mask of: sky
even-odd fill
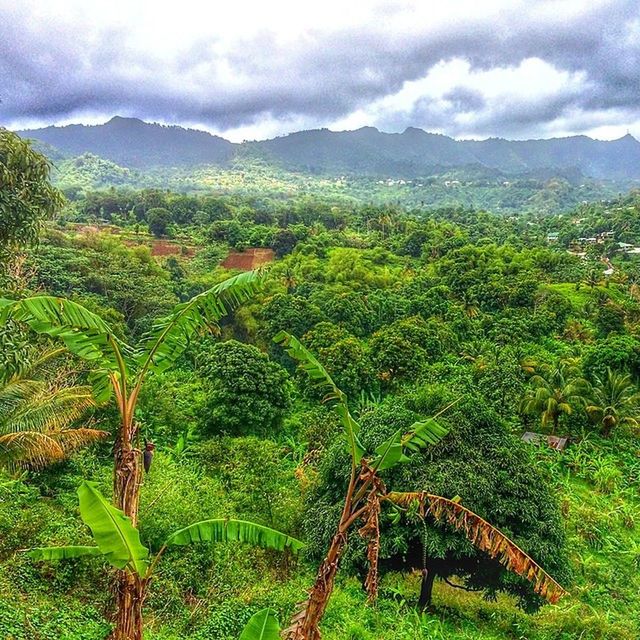
[[[584,134],[608,140],[630,133],[640,138],[640,0],[450,0],[438,3],[427,0],[326,0],[322,2],[233,0],[227,2],[140,0],[0,0],[0,125],[15,129],[74,123],[98,124],[116,115],[205,129],[234,141],[268,138],[298,130],[324,127],[340,130],[371,126],[387,132],[400,132],[411,126],[460,138],[502,137],[520,139]]]

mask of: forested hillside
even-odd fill
[[[575,205],[557,214],[514,201],[512,215],[472,207],[382,204],[329,192],[276,188],[248,193],[215,185],[188,194],[153,187],[100,189],[87,180],[65,198],[50,185],[46,161],[14,135],[0,129],[0,261],[0,468],[0,636],[11,640],[133,638],[144,622],[146,640],[276,640],[274,615],[289,639],[340,640],[511,640],[630,640],[640,637],[640,529],[638,421],[640,417],[640,197],[636,193]],[[135,173],[89,157],[108,183]],[[264,608],[265,636],[244,624]]]
[[[584,136],[543,140],[512,141],[497,139],[459,141],[411,127],[401,134],[387,134],[369,126],[353,131],[334,132],[327,129],[300,132],[268,140],[234,144],[202,131],[146,123],[133,118],[115,117],[103,125],[52,127],[21,132],[25,136],[36,140],[41,150],[55,161],[54,182],[72,197],[79,191],[110,187],[159,188],[188,193],[215,191],[225,193],[257,196],[286,194],[357,200],[362,203],[426,206],[482,207],[497,212],[519,213],[525,211],[561,213],[590,200],[614,197],[639,183],[640,145],[631,135],[612,141],[597,141]]]
[[[21,135],[50,145],[65,154],[74,156],[91,153],[129,167],[148,168],[160,165],[176,167],[203,164],[225,164],[239,154],[248,153],[271,160],[288,169],[310,173],[333,175],[343,173],[411,178],[427,175],[436,167],[480,166],[512,174],[535,170],[578,171],[586,177],[602,179],[640,179],[637,167],[640,160],[640,143],[630,135],[611,141],[600,141],[581,136],[543,140],[512,141],[496,138],[479,141],[460,140],[410,127],[400,134],[384,133],[373,127],[337,132],[326,129],[303,131],[268,140],[234,144],[205,132],[181,127],[146,123],[138,119],[116,116],[103,125],[72,125],[22,131]]]

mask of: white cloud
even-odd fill
[[[640,121],[640,4],[635,0],[484,0],[452,0],[445,4],[419,0],[294,2],[289,0],[213,3],[191,0],[171,3],[143,0],[115,0],[89,3],[84,0],[0,0],[0,120],[14,126],[82,121],[95,123],[116,113],[160,121],[197,125],[235,139],[266,137],[308,127],[352,128],[371,124],[390,131],[413,125],[458,136],[479,137],[498,134],[520,137],[582,131],[612,132]]]

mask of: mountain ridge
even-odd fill
[[[512,174],[541,169],[572,170],[595,179],[640,179],[640,142],[629,134],[615,140],[603,141],[580,135],[546,139],[514,140],[498,137],[481,140],[458,139],[410,126],[401,133],[387,133],[369,125],[355,130],[333,131],[327,128],[304,130],[265,140],[234,143],[203,130],[145,122],[137,118],[115,116],[104,124],[92,125],[76,124],[18,131],[20,135],[46,144],[68,157],[91,153],[130,168],[143,169],[158,166],[186,166],[208,164],[227,166],[240,154],[247,153],[281,165],[284,169],[317,174],[353,173],[362,175],[415,177],[427,174],[432,166],[455,167],[478,164]]]

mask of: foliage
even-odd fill
[[[81,518],[91,531],[96,546],[39,547],[28,551],[29,556],[35,560],[53,561],[90,556],[102,556],[117,569],[127,569],[136,573],[146,581],[151,577],[156,564],[167,547],[175,545],[181,546],[201,542],[238,542],[280,551],[289,550],[295,554],[303,548],[304,544],[298,540],[273,529],[247,521],[232,519],[213,519],[196,522],[171,534],[165,541],[152,562],[149,557],[149,549],[141,544],[139,532],[122,510],[113,506],[102,496],[95,483],[84,481],[78,489]]]
[[[434,495],[447,506],[440,523],[413,501],[398,512],[387,500],[376,512],[373,492],[360,502],[368,516],[354,523],[322,624],[325,639],[437,638],[502,640],[515,634],[535,640],[632,640],[640,630],[637,528],[640,516],[634,481],[638,472],[634,398],[640,374],[637,337],[640,326],[640,259],[616,243],[640,244],[640,201],[637,194],[581,205],[561,216],[542,212],[590,198],[591,188],[529,181],[455,175],[425,177],[424,188],[346,176],[340,186],[322,176],[293,175],[246,158],[234,169],[195,168],[189,173],[136,172],[88,159],[73,169],[73,160],[57,161],[70,202],[41,235],[39,244],[13,259],[0,286],[11,310],[0,334],[4,379],[25,377],[59,385],[68,370],[76,373],[63,384],[108,391],[98,371],[119,371],[102,327],[43,327],[20,301],[43,297],[39,318],[56,323],[69,312],[92,322],[99,316],[125,361],[128,394],[136,387],[154,342],[169,330],[166,348],[149,362],[136,404],[134,449],[155,443],[153,465],[141,483],[140,536],[155,551],[175,532],[199,521],[249,520],[309,541],[309,552],[296,562],[272,551],[227,545],[186,545],[167,549],[146,601],[149,639],[236,640],[251,615],[268,607],[284,621],[316,574],[313,560],[332,543],[352,465],[345,453],[345,418],[355,422],[365,459],[379,456],[379,478],[393,491]],[[53,545],[93,546],[91,535],[76,516],[75,490],[85,477],[95,479],[106,496],[113,479],[106,447],[93,447],[52,466],[0,478],[0,637],[98,639],[108,635],[109,575],[93,557],[67,559],[54,567],[31,562],[16,550]],[[526,615],[541,603],[531,586],[472,545],[446,518],[469,508],[496,526],[572,593],[554,606]],[[239,302],[216,286],[231,275],[219,265],[232,247],[278,249],[262,288],[236,280],[244,305],[230,319],[209,296],[224,298],[225,313]],[[212,340],[201,338],[211,328],[224,345],[243,343],[223,384],[225,415],[243,412],[253,435],[211,433]],[[56,376],[28,374],[28,363],[59,331],[81,354],[101,356],[85,363],[91,376],[69,355]],[[324,377],[310,381],[270,339],[282,329],[301,336],[345,399],[342,403]],[[562,404],[565,397],[572,411],[558,413],[558,430],[572,438],[563,452],[519,442],[523,430],[535,430],[552,397]],[[411,426],[449,406],[437,422],[450,431],[442,442],[423,451],[399,450]],[[432,609],[421,614],[413,608],[420,588],[425,544],[433,585]],[[170,240],[147,234],[148,213],[158,207],[171,213]],[[530,415],[521,413],[521,398],[536,396],[536,374],[547,380],[548,399]],[[91,408],[100,429],[117,432],[117,410],[112,404]],[[361,583],[377,552],[377,577],[368,572],[368,588],[380,583],[377,606],[367,607]],[[612,231],[616,238],[584,247],[581,238]],[[122,180],[119,188],[92,192],[92,174],[98,182]],[[570,360],[564,386],[553,380],[552,369]],[[461,201],[501,204],[491,212],[453,204]],[[14,311],[41,331],[34,339]],[[581,378],[589,381],[577,394],[566,387]],[[601,256],[611,261],[614,273],[605,277]],[[286,403],[276,408],[272,400],[285,389]],[[269,389],[251,383],[273,377]],[[444,187],[444,180],[461,180],[461,187]],[[257,377],[243,365],[255,359]],[[615,424],[605,439],[604,418]],[[267,432],[262,416],[276,416]]]
[[[462,503],[507,533],[564,585],[569,581],[563,532],[559,510],[546,483],[532,466],[524,445],[511,435],[503,422],[479,397],[470,394],[460,400],[438,419],[449,429],[449,435],[437,446],[412,456],[411,461],[397,467],[385,475],[385,483],[396,491],[425,491],[443,496],[458,497]],[[442,578],[459,577],[470,588],[483,590],[490,595],[502,589],[517,596],[521,605],[528,608],[540,605],[540,601],[523,582],[516,580],[458,535],[438,526],[430,520],[423,522],[415,511],[408,514],[401,527],[384,520],[380,553],[382,571],[422,569],[425,563],[433,573]],[[308,509],[304,524],[311,551],[316,555],[323,549],[337,514],[335,506],[343,490],[343,484],[335,481],[347,463],[339,446],[334,444],[321,461],[318,485],[308,498]],[[403,400],[388,400],[367,413],[361,419],[363,441],[368,448],[378,446],[397,430],[405,430],[419,417],[410,406],[428,413],[452,399],[449,391],[443,397],[434,389],[431,394],[423,392]],[[360,572],[362,565],[355,549],[348,559],[348,566]]]
[[[172,222],[171,212],[166,209],[160,207],[156,207],[147,211],[146,216],[150,231],[154,236],[159,237],[166,236],[171,222]]]
[[[51,349],[40,353],[30,361],[21,362],[21,372],[4,376],[4,380],[0,385],[0,464],[8,469],[29,468],[39,468],[62,460],[74,451],[105,438],[106,432],[89,425],[79,427],[75,424],[85,416],[94,403],[89,387],[70,384],[68,379],[72,377],[72,372],[68,370],[54,378],[51,374],[52,362],[61,356],[61,349]]]
[[[552,366],[544,365],[539,368],[539,372],[532,376],[529,382],[531,387],[523,400],[523,411],[540,415],[542,426],[546,427],[551,423],[551,433],[556,434],[561,414],[571,415],[576,408],[584,405],[589,393],[588,383],[578,376],[575,366],[571,362],[561,361]]]
[[[52,218],[59,210],[64,202],[60,192],[49,183],[50,163],[44,156],[33,149],[30,143],[4,128],[0,128],[0,252],[4,253],[8,249],[35,242],[43,221]]]
[[[255,347],[233,340],[222,343],[216,343],[212,347],[201,350],[197,358],[199,374],[209,383],[208,390],[206,429],[211,433],[230,432],[236,434],[258,433],[267,434],[275,432],[281,424],[283,416],[290,405],[291,391],[287,373],[276,363],[270,361],[267,355],[261,352]]]
[[[591,397],[585,409],[590,417],[602,430],[603,436],[608,437],[615,428],[625,424],[633,426],[638,426],[637,416],[639,408],[640,396],[629,374],[623,374],[607,369],[607,375],[604,381],[597,377],[591,391]]]

